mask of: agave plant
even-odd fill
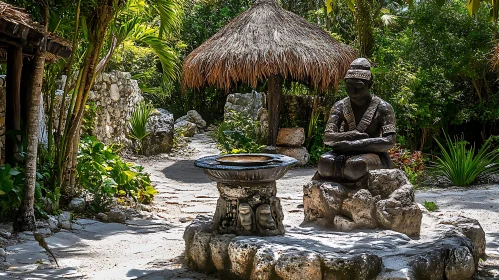
[[[147,121],[151,114],[154,109],[153,105],[144,101],[137,104],[129,122],[129,136],[134,139],[136,139],[139,145],[139,150],[142,151],[142,143],[143,139],[149,135],[146,128]]]
[[[480,149],[476,152],[474,144],[469,150],[466,146],[467,142],[457,138],[453,140],[445,134],[446,146],[436,140],[441,150],[441,156],[437,156],[436,160],[431,168],[435,175],[443,176],[457,186],[469,186],[478,179],[499,172],[499,150],[494,150],[491,137],[488,139]]]

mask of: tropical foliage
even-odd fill
[[[264,146],[258,143],[256,139],[258,139],[257,133],[258,129],[258,122],[239,113],[232,111],[230,119],[227,119],[219,125],[215,131],[214,136],[218,143],[219,148],[221,149],[223,153],[235,154],[240,153],[259,153]]]
[[[146,128],[147,121],[152,112],[153,112],[154,108],[151,104],[143,101],[137,104],[130,120],[129,125],[129,129],[130,137],[137,140],[139,146],[139,150],[142,150],[142,140],[149,135]]]
[[[470,185],[479,179],[499,172],[499,151],[493,148],[491,139],[487,140],[483,146],[477,152],[474,145],[468,148],[468,143],[461,139],[455,138],[453,141],[448,135],[445,135],[446,142],[442,145],[437,139],[436,141],[441,150],[441,155],[436,157],[432,170],[435,175],[447,178],[453,185],[460,186],[466,186]]]
[[[96,213],[106,211],[108,207],[112,204],[114,197],[122,198],[118,200],[124,202],[126,198],[131,198],[135,201],[141,203],[150,203],[157,192],[152,185],[148,174],[143,172],[143,167],[134,163],[124,162],[116,153],[111,146],[107,146],[90,136],[82,139],[80,145],[77,168],[78,174],[78,181],[83,187],[84,192],[91,197],[90,210]]]

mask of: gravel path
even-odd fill
[[[182,236],[184,229],[198,213],[214,213],[218,193],[214,183],[207,178],[202,171],[193,166],[194,160],[200,157],[219,153],[211,139],[205,135],[199,134],[193,137],[189,146],[192,151],[181,157],[173,158],[167,155],[145,158],[137,158],[133,160],[145,167],[159,193],[156,197],[148,218],[129,221],[125,224],[105,224],[91,220],[77,220],[84,228],[76,231],[62,231],[47,239],[54,252],[58,257],[60,268],[36,269],[40,263],[49,263],[46,255],[29,235],[21,236],[26,242],[7,248],[7,261],[19,267],[3,274],[0,270],[0,279],[142,279],[211,280],[216,278],[206,275],[188,271],[182,266],[184,243]],[[434,201],[440,208],[436,214],[445,216],[461,215],[479,220],[487,235],[487,248],[488,260],[482,262],[482,279],[499,278],[499,185],[490,185],[467,189],[425,190],[416,192],[417,202]],[[299,224],[303,218],[303,210],[297,207],[302,203],[302,188],[311,178],[316,169],[311,168],[297,168],[289,171],[277,184],[278,194],[281,198],[285,216],[284,224]],[[38,260],[31,270],[26,267]]]

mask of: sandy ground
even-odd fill
[[[126,225],[118,224],[105,224],[91,220],[76,220],[84,229],[73,231],[62,231],[47,239],[59,261],[60,268],[50,268],[47,256],[30,235],[26,234],[20,236],[25,242],[7,248],[7,261],[14,265],[6,272],[0,272],[0,279],[172,279],[181,280],[194,279],[207,280],[216,279],[211,276],[189,271],[182,266],[184,243],[182,236],[184,229],[197,214],[214,213],[218,193],[214,183],[207,178],[202,171],[194,167],[194,160],[200,157],[219,153],[214,144],[207,136],[201,134],[194,136],[189,146],[194,151],[186,156],[175,158],[164,155],[146,159],[138,158],[133,160],[145,167],[159,193],[155,199],[153,209],[148,218],[128,221]],[[434,201],[440,208],[436,215],[452,216],[460,215],[477,219],[486,232],[488,259],[481,262],[481,279],[499,278],[499,185],[488,185],[467,189],[425,190],[416,192],[417,202]],[[315,170],[311,168],[295,168],[287,173],[277,184],[285,215],[284,224],[292,225],[299,224],[303,218],[303,210],[298,207],[302,202],[302,188],[311,178]],[[44,262],[46,269],[38,269]]]

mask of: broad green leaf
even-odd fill
[[[124,173],[127,177],[127,181],[129,181],[133,179],[137,176],[137,173],[136,173],[132,171],[124,171]]]
[[[468,0],[467,8],[469,13],[471,17],[472,16],[476,14],[479,8],[480,4],[480,0]]]
[[[0,195],[5,195],[6,193],[1,190],[0,191]]]
[[[352,12],[355,12],[355,5],[354,1],[356,0],[346,0],[347,5]]]
[[[327,14],[331,13],[332,9],[332,0],[326,0],[326,10]]]

